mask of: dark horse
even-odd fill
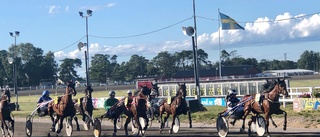
[[[172,99],[170,96],[168,99],[165,99],[164,100],[160,105],[159,110],[160,108],[160,118],[161,122],[160,131],[161,132],[164,127],[165,122],[166,122],[170,115],[172,115],[172,122],[169,133],[171,134],[173,129],[173,127],[175,124],[175,119],[178,115],[183,114],[187,114],[188,109],[186,101],[186,87],[185,83],[181,84],[178,83],[179,87],[179,89],[176,96]],[[166,112],[166,117],[164,118],[164,122],[162,119],[162,115]],[[189,121],[190,127],[192,127],[191,123],[190,114],[189,116]],[[173,101],[167,101],[170,99]]]
[[[143,137],[144,135],[144,134],[142,130],[146,130],[148,126],[149,120],[147,117],[147,108],[148,96],[150,95],[151,91],[152,90],[145,85],[143,86],[140,85],[141,89],[139,91],[138,95],[134,97],[130,107],[130,111],[131,111],[135,121],[136,122],[132,123],[136,127],[138,128],[138,135],[140,132]],[[140,116],[141,117],[146,120],[146,123],[144,127],[142,128],[141,124],[139,120]]]
[[[73,120],[71,119],[75,116],[76,112],[73,101],[72,100],[72,94],[75,96],[77,92],[76,93],[75,86],[75,82],[74,84],[71,80],[70,82],[67,82],[66,93],[62,97],[58,97],[58,99],[53,102],[50,102],[48,106],[49,115],[50,115],[52,123],[51,131],[53,132],[55,131],[58,133],[60,133],[63,127],[63,122],[64,118],[68,117],[68,116],[72,117],[69,119]],[[57,129],[56,131],[55,126],[60,119],[60,122],[59,129]],[[56,115],[56,119],[54,119],[54,112]],[[79,127],[79,125],[77,125],[77,130]]]
[[[12,137],[13,135],[14,125],[14,121],[11,116],[11,111],[9,103],[10,103],[10,93],[9,89],[7,89],[2,91],[0,106],[0,115],[1,127],[2,135],[5,136],[5,131],[4,131],[6,128],[6,131],[9,137]],[[7,124],[5,121],[9,121],[9,127]]]
[[[244,108],[243,124],[244,126],[244,121],[247,115],[251,112],[252,112],[255,114],[264,114],[264,116],[266,124],[266,132],[270,137],[269,129],[268,131],[269,122],[269,118],[270,118],[272,114],[284,114],[284,125],[283,130],[286,130],[287,118],[287,113],[284,111],[280,109],[280,104],[279,100],[280,94],[284,95],[287,97],[288,97],[288,93],[285,81],[283,78],[283,80],[277,79],[273,88],[264,98],[262,102],[262,106],[256,101],[255,100],[255,95],[247,95],[243,98],[251,97],[254,98],[250,101],[246,102]],[[249,129],[250,132],[250,128],[252,121],[251,119],[248,123]]]
[[[105,114],[101,116],[101,119],[104,118],[112,119],[113,121],[114,129],[113,136],[116,136],[117,131],[117,127],[116,126],[118,118],[123,114],[127,115],[126,116],[126,121],[124,125],[125,133],[126,136],[128,136],[128,132],[127,128],[129,123],[130,123],[132,116],[132,114],[128,107],[126,106],[130,106],[126,103],[130,103],[129,102],[127,97],[122,99],[110,108]]]
[[[87,125],[91,123],[93,126],[93,122],[92,117],[94,106],[93,108],[92,100],[92,96],[93,88],[92,90],[91,85],[88,86],[87,85],[84,91],[85,96],[78,99],[79,100],[74,100],[75,104],[75,107],[78,113],[79,112],[81,116],[82,114],[82,119]],[[76,115],[74,118],[77,123],[78,121]],[[79,130],[81,129],[76,129]],[[89,129],[84,129],[87,130]]]

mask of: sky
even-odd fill
[[[92,16],[88,18],[88,27],[89,55],[100,54],[118,55],[118,63],[128,61],[134,53],[145,57],[150,60],[163,50],[172,53],[187,50],[192,50],[192,38],[184,35],[182,31],[182,27],[194,26],[193,0],[84,0],[80,1],[72,0],[30,0],[26,1],[12,0],[9,1],[1,1],[0,11],[2,15],[0,22],[0,50],[7,50],[15,42],[8,32],[20,31],[20,35],[16,39],[17,44],[22,43],[31,43],[36,47],[43,49],[45,54],[50,51],[55,53],[56,61],[60,64],[60,60],[66,58],[80,58],[84,63],[84,51],[86,47],[79,51],[77,47],[79,42],[86,43],[86,19],[79,16],[79,11],[86,13],[87,9],[93,10]],[[229,51],[236,50],[241,57],[248,58],[267,59],[288,60],[297,61],[305,50],[311,50],[319,52],[320,40],[320,0],[267,0],[244,0],[240,1],[232,0],[195,0],[195,8],[198,49],[203,49],[209,55],[208,59],[213,62],[219,61],[219,49]],[[219,11],[231,17],[246,30],[220,30]],[[84,67],[78,69],[79,75],[84,75]]]

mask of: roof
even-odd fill
[[[299,72],[297,73],[302,72],[316,72],[312,70],[300,69],[286,69],[284,70],[270,70],[262,72],[264,73],[292,73]]]
[[[241,65],[237,66],[230,66],[222,67],[221,71],[222,75],[223,76],[240,75],[247,75],[261,73],[261,71],[255,67],[251,65]],[[212,77],[217,76],[219,75],[219,71],[218,68],[210,68],[212,69],[200,70],[199,71],[199,77]],[[174,78],[181,78],[194,77],[194,70],[182,70],[184,71],[179,71],[174,74],[173,77]]]

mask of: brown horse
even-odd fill
[[[287,98],[288,94],[288,93],[285,81],[284,79],[282,80],[278,79],[275,84],[275,85],[271,91],[267,94],[262,102],[262,106],[256,101],[255,100],[255,95],[247,95],[243,98],[251,97],[254,98],[250,101],[246,102],[244,107],[243,126],[247,115],[251,112],[252,112],[255,114],[264,114],[264,116],[266,124],[266,132],[270,137],[269,129],[268,131],[269,122],[269,118],[270,118],[272,114],[284,114],[284,125],[283,130],[286,130],[287,118],[287,113],[284,111],[280,109],[280,104],[279,100],[280,94],[285,95]],[[252,121],[251,119],[248,123],[249,129],[250,132],[250,128]]]
[[[10,92],[7,88],[6,90],[2,91],[2,94],[0,104],[0,115],[1,127],[2,135],[5,136],[5,129],[9,137],[11,137],[13,136],[14,126],[14,121],[11,116],[11,110],[9,105],[10,101]],[[9,121],[9,127],[6,122],[6,121]]]
[[[94,106],[93,108],[92,100],[92,96],[93,88],[92,90],[91,85],[88,86],[87,85],[84,91],[85,95],[85,96],[78,99],[79,100],[74,100],[75,104],[75,107],[78,113],[79,112],[81,116],[82,114],[82,119],[86,124],[90,124],[90,122],[93,126],[93,122],[92,117]],[[77,124],[78,121],[76,115],[74,118]],[[79,130],[81,129],[76,129]],[[87,128],[86,130],[88,130]]]
[[[76,112],[73,101],[72,100],[72,94],[75,96],[77,92],[76,93],[75,87],[75,83],[71,81],[69,82],[67,82],[66,92],[63,96],[58,98],[58,100],[50,102],[48,106],[49,115],[50,115],[52,123],[51,131],[53,132],[55,131],[58,133],[60,133],[63,127],[63,119],[69,116],[71,121],[74,116],[75,116]],[[56,131],[55,126],[60,119],[59,128]],[[56,116],[56,119],[54,119],[54,112]],[[79,127],[79,125],[77,125],[77,130]]]
[[[143,137],[144,135],[143,130],[146,130],[148,126],[149,120],[146,113],[147,112],[147,108],[148,96],[150,95],[151,91],[152,90],[145,85],[143,86],[140,85],[141,89],[139,91],[138,95],[134,97],[130,107],[130,113],[131,111],[134,118],[135,122],[131,124],[135,125],[135,127],[138,127],[138,134],[140,134],[140,132]],[[144,127],[142,128],[141,124],[139,120],[140,116],[141,117],[146,120],[146,123]]]
[[[173,130],[173,126],[175,125],[175,119],[178,115],[183,114],[187,114],[188,109],[186,101],[186,87],[185,83],[181,84],[178,83],[179,87],[179,89],[176,96],[173,99],[170,97],[173,101],[171,102],[167,100],[169,99],[164,99],[164,100],[160,105],[159,110],[160,108],[160,118],[161,122],[160,131],[161,133],[165,123],[166,122],[170,115],[172,115],[172,122],[169,133],[171,134]],[[166,117],[164,118],[164,122],[162,119],[162,115],[166,112]],[[189,120],[191,121],[190,118],[190,114],[189,116]],[[190,127],[192,127],[190,121]]]

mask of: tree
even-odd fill
[[[319,62],[320,58],[319,57],[319,53],[313,51],[309,51],[308,50],[304,51],[300,57],[300,58],[297,62],[298,68],[311,70],[315,70],[315,71],[319,70]]]
[[[106,83],[107,82],[107,78],[110,77],[113,70],[113,66],[112,68],[109,58],[110,58],[110,55],[106,54],[95,54],[92,58],[91,62],[90,73],[90,78],[93,79],[97,80],[102,83]]]
[[[147,65],[148,61],[145,57],[137,55],[138,54],[133,54],[135,55],[132,55],[130,59],[125,66],[127,73],[128,71],[127,76],[127,78],[131,80],[132,80],[138,77],[139,75],[139,77],[143,77],[147,75]]]
[[[177,71],[177,67],[175,65],[175,57],[171,54],[167,52],[159,52],[157,56],[152,59],[152,62],[154,62],[154,67],[159,71],[160,75],[167,78],[171,78],[176,71]]]
[[[59,78],[63,81],[67,81],[75,79],[77,79],[80,77],[77,75],[77,71],[75,71],[76,66],[77,67],[81,68],[81,65],[82,63],[80,59],[73,59],[67,58],[59,61],[63,61],[62,62],[59,68]]]

